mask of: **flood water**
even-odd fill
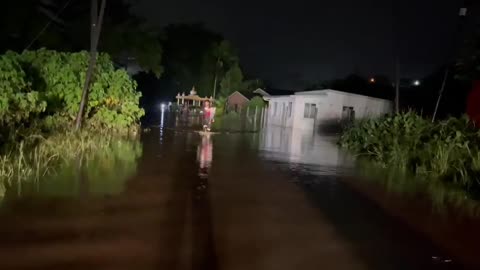
[[[120,156],[90,161],[84,169],[68,168],[56,177],[4,194],[0,213],[0,269],[251,269],[274,270],[291,269],[463,269],[458,261],[428,238],[386,211],[342,179],[355,175],[353,160],[334,145],[335,137],[268,127],[259,133],[221,133],[208,136],[199,134],[190,127],[177,127],[163,116],[150,132],[142,134],[141,144],[126,144],[119,150]]]

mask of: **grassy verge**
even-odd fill
[[[371,119],[358,121],[344,131],[338,144],[359,156],[366,158],[374,163],[376,167],[387,168],[395,172],[395,174],[412,176],[423,181],[428,181],[428,186],[432,186],[432,183],[444,184],[451,189],[460,189],[469,197],[478,199],[480,192],[480,131],[466,118],[453,118],[443,121],[433,123],[411,112],[394,116],[375,119]]]
[[[60,132],[45,138],[38,135],[32,135],[8,148],[3,154],[0,154],[0,194],[5,193],[5,189],[9,187],[16,186],[20,183],[38,181],[47,177],[53,178],[68,167],[76,166],[76,164],[92,164],[88,161],[97,160],[92,166],[96,166],[93,171],[100,172],[105,172],[105,167],[111,167],[114,162],[123,162],[124,165],[129,165],[133,159],[137,159],[139,150],[138,146],[132,149],[131,141],[123,137],[109,135],[95,132],[84,131],[79,133],[69,132]]]
[[[357,170],[364,180],[375,184],[381,187],[388,192],[396,195],[407,201],[411,200],[415,201],[423,197],[431,203],[433,212],[443,215],[448,215],[450,211],[473,217],[480,217],[480,206],[479,202],[467,194],[464,189],[450,182],[440,181],[436,181],[428,178],[415,176],[410,174],[405,174],[394,169],[387,168],[383,169],[367,160],[360,160],[357,165]]]

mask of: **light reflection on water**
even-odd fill
[[[335,145],[335,137],[314,134],[310,132],[269,127],[259,134],[236,134],[201,136],[194,132],[178,132],[161,128],[144,137],[144,152],[140,143],[133,141],[123,141],[104,153],[76,167],[76,162],[60,170],[57,176],[40,181],[37,186],[22,189],[21,195],[60,196],[77,198],[84,194],[93,195],[112,195],[120,193],[124,190],[126,181],[137,172],[137,159],[143,155],[140,171],[143,175],[134,179],[135,185],[139,190],[136,199],[143,203],[128,200],[141,213],[145,210],[153,212],[155,217],[164,214],[171,220],[172,227],[181,229],[187,202],[194,197],[192,213],[195,217],[196,223],[201,229],[194,235],[201,239],[211,237],[214,227],[211,222],[208,194],[208,188],[198,188],[206,184],[213,158],[217,163],[213,166],[222,166],[222,162],[241,163],[240,167],[249,170],[252,163],[259,161],[245,152],[259,149],[260,156],[270,169],[278,169],[271,164],[276,163],[285,169],[289,179],[302,187],[311,202],[340,236],[348,242],[373,269],[432,269],[431,254],[441,258],[438,251],[424,239],[383,213],[372,203],[339,179],[344,175],[353,174],[354,160]],[[159,198],[168,198],[164,193],[170,190],[159,185],[166,183],[161,178],[172,176],[175,194],[166,204],[163,200],[157,205],[155,201]],[[183,239],[183,232],[175,234],[176,230],[171,231],[167,229],[167,234],[175,239]],[[202,255],[209,245],[198,245]],[[229,175],[233,179],[242,181],[242,175]],[[144,196],[148,199],[154,199],[153,203],[145,205]],[[144,229],[135,224],[135,231]],[[160,228],[155,225],[152,229],[156,232]],[[254,173],[259,166],[251,166]],[[172,242],[166,242],[165,246],[171,247]],[[164,139],[160,146],[158,136]],[[195,192],[191,193],[190,186],[195,187]],[[138,211],[130,211],[127,206],[126,213]],[[126,219],[131,219],[129,215],[125,215]],[[197,181],[197,174],[202,181]],[[117,225],[112,223],[113,228]]]
[[[340,149],[336,144],[337,137],[328,135],[315,134],[311,131],[308,131],[268,126],[264,130],[260,135],[260,141],[259,148],[261,157],[265,159],[283,163],[288,163],[293,170],[303,170],[311,174],[320,175],[342,175],[351,173],[354,166],[354,161],[352,157]]]
[[[211,136],[210,134],[206,134],[201,136],[199,145],[197,148],[197,160],[199,164],[199,176],[202,178],[207,178],[209,173],[210,168],[212,163],[213,153],[213,146]]]
[[[440,224],[442,220],[427,208],[418,208],[414,201],[415,197],[403,193],[403,184],[410,183],[408,191],[414,190],[416,194],[425,191],[423,183],[413,180],[400,182],[393,173],[389,179],[376,178],[377,188],[367,184],[376,175],[376,167],[369,170],[359,170],[357,162],[349,154],[344,152],[335,144],[337,138],[306,131],[267,127],[260,136],[260,155],[268,166],[273,166],[273,170],[279,170],[288,175],[291,182],[301,189],[310,202],[335,228],[338,233],[344,237],[369,265],[369,269],[463,269],[452,259],[452,255],[442,251],[452,243],[442,238],[440,248],[428,240],[421,228],[427,224]],[[406,213],[404,220],[391,217],[399,213]],[[395,190],[389,189],[391,183],[397,184],[400,188]],[[439,197],[444,197],[446,189],[438,190]],[[380,195],[376,200],[371,192],[378,190]],[[450,228],[448,223],[441,229],[448,233]],[[389,196],[389,192],[398,192],[395,196]],[[404,226],[404,221],[412,226]]]
[[[323,176],[319,178],[308,178],[312,181],[330,181],[332,185],[340,176],[352,176],[359,180],[373,183],[383,188],[385,192],[399,195],[409,200],[419,197],[426,197],[432,205],[432,211],[444,215],[453,208],[469,216],[480,216],[480,207],[478,202],[473,200],[463,191],[437,180],[427,179],[421,179],[394,170],[382,169],[364,160],[360,162],[344,151],[339,148],[336,144],[337,137],[319,134],[309,131],[295,130],[268,126],[260,135],[260,153],[263,159],[280,164],[294,175],[303,174],[301,175]],[[292,181],[297,183],[296,177],[292,177]],[[307,181],[304,176],[303,183]]]

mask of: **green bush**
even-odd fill
[[[46,107],[46,102],[41,99],[41,94],[37,91],[33,90],[27,76],[20,63],[17,55],[13,53],[8,53],[5,55],[0,55],[0,125],[4,129],[15,125],[30,118],[32,114],[37,114],[44,111]]]
[[[127,162],[121,163],[128,153],[120,153],[129,143],[123,144],[108,133],[129,130],[136,127],[144,112],[139,106],[140,93],[136,91],[136,84],[124,70],[116,69],[107,54],[99,54],[98,59],[89,93],[84,125],[87,129],[76,133],[69,131],[78,112],[89,56],[87,52],[69,53],[41,49],[37,51],[26,51],[21,54],[10,52],[0,56],[0,195],[14,184],[42,179],[47,176],[54,176],[57,171],[79,160],[83,162],[101,155],[116,154],[109,156],[112,164],[122,163],[122,168],[127,168]],[[113,175],[111,183],[117,183]]]
[[[20,54],[10,52],[0,57],[0,125],[4,127],[18,124],[31,126],[35,122],[40,122],[44,128],[49,129],[71,124],[75,118],[79,107],[89,56],[87,52],[69,53],[42,49],[35,51],[26,51]],[[125,71],[115,69],[113,63],[108,55],[101,53],[98,58],[93,80],[88,97],[88,102],[85,114],[87,127],[99,129],[125,129],[137,125],[144,112],[139,106],[140,93],[136,91],[136,84]]]
[[[468,118],[451,118],[442,122],[433,123],[412,112],[376,119],[361,120],[356,122],[344,132],[340,139],[339,144],[356,154],[370,158],[377,164],[385,168],[393,168],[404,173],[411,173],[421,177],[449,182],[473,192],[480,190],[480,132]]]
[[[259,109],[265,107],[266,102],[260,97],[258,96],[254,96],[248,103],[248,107],[253,108],[258,107]]]

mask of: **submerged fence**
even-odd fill
[[[265,124],[267,109],[266,107],[248,107],[240,109],[236,112],[234,111],[226,112],[215,117],[215,121],[212,128],[219,131],[238,132],[256,132],[260,131]]]

